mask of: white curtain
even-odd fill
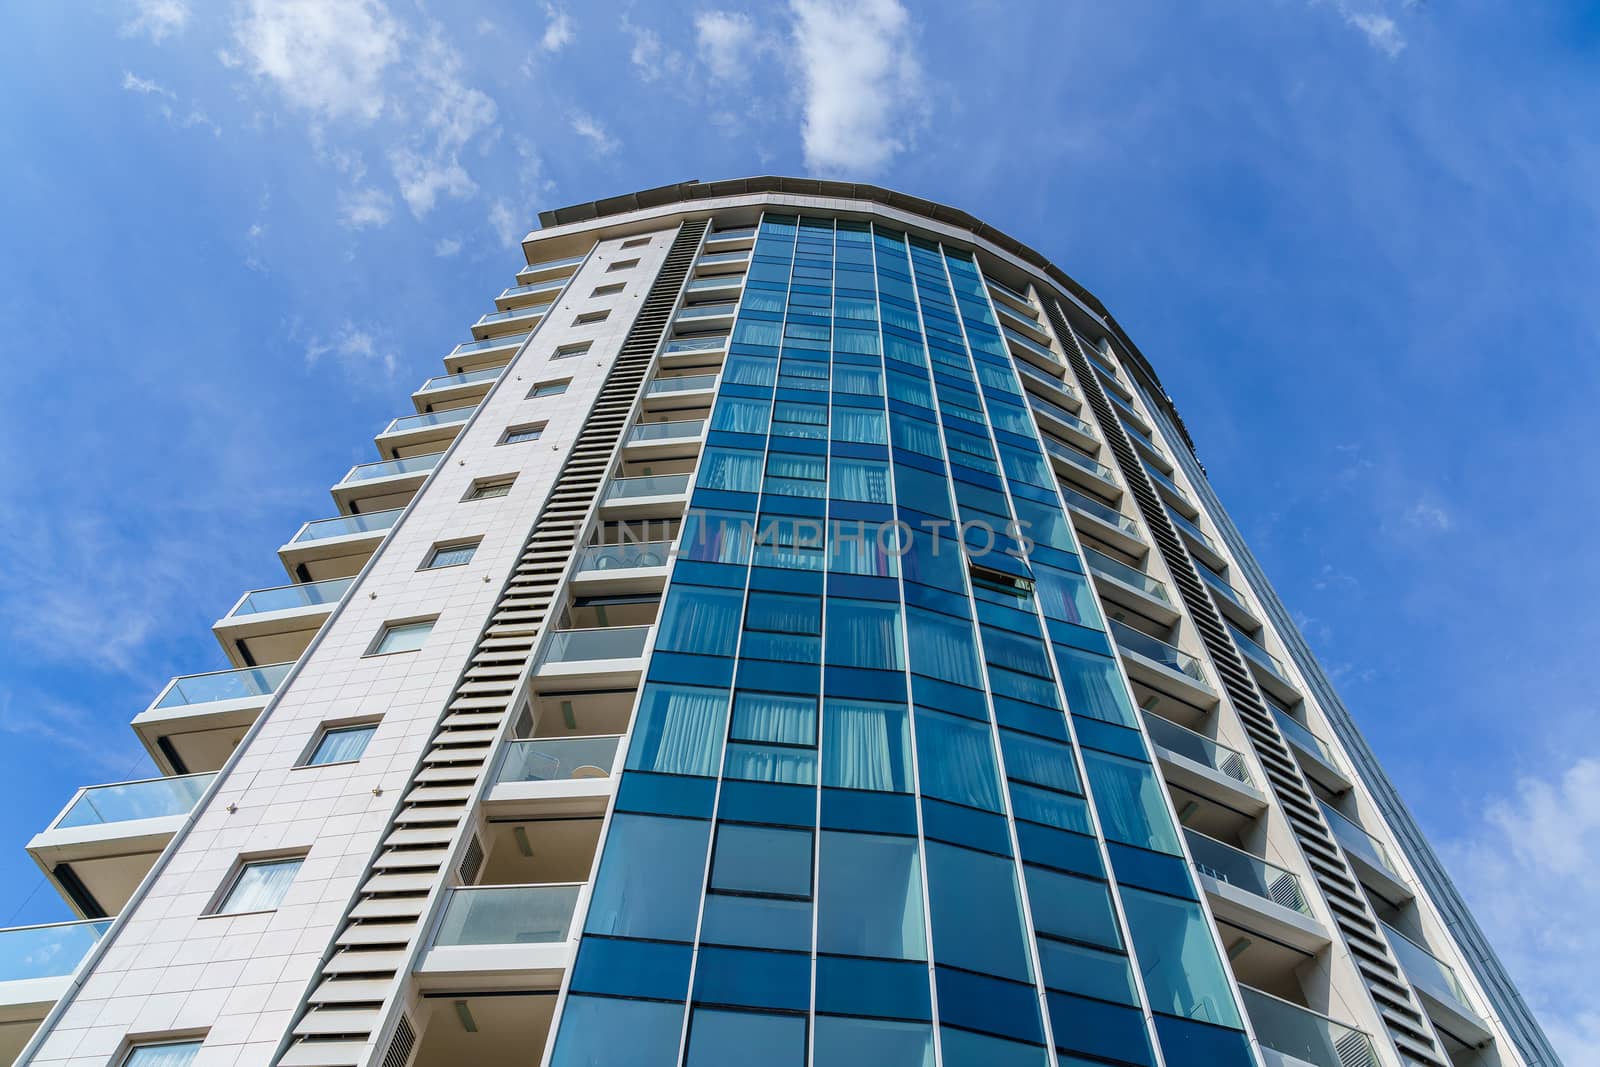
[[[224,913],[238,913],[270,910],[276,908],[282,901],[300,868],[303,860],[297,859],[251,863],[244,867],[220,911]]]
[[[737,740],[803,745],[815,744],[816,736],[816,701],[810,698],[761,693],[739,693],[735,703],[732,736]]]
[[[200,1041],[134,1047],[124,1062],[125,1067],[189,1067],[195,1060],[201,1047]]]
[[[635,729],[635,741],[628,761],[629,769],[711,777],[717,774],[717,758],[726,727],[727,694],[722,690],[655,684],[648,688],[639,711],[639,722]]]
[[[832,699],[825,703],[822,735],[824,784],[833,787],[882,791],[907,791],[909,787],[909,730],[906,709],[899,705]]]

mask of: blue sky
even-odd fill
[[[284,581],[273,551],[305,520],[333,513],[325,489],[352,463],[377,457],[369,441],[515,272],[518,240],[542,209],[687,178],[787,172],[869,180],[965,208],[1043,250],[1102,298],[1156,363],[1230,508],[1557,1042],[1575,1064],[1600,1044],[1600,1009],[1587,974],[1600,945],[1600,753],[1592,670],[1600,567],[1591,548],[1600,510],[1593,414],[1600,392],[1597,210],[1600,23],[1586,5],[1325,0],[950,2],[800,0],[774,5],[408,3],[404,0],[96,0],[16,7],[0,40],[0,309],[9,354],[0,519],[13,544],[0,560],[0,924],[64,917],[21,848],[79,784],[152,773],[126,724],[171,676],[225,665],[207,627],[246,589]]]

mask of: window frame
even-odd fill
[[[534,383],[527,395],[526,399],[538,399],[562,395],[566,393],[572,382],[572,377],[557,379],[551,379]]]
[[[380,627],[363,658],[378,656],[395,655],[418,651],[422,648],[438,619],[438,615],[386,620]],[[396,649],[386,649],[382,647],[384,642],[393,631],[417,627],[425,624],[428,628],[421,643],[412,648]]]
[[[417,569],[421,572],[469,565],[474,560],[476,548],[482,543],[482,536],[469,538],[462,538],[437,542],[432,545]],[[465,559],[451,563],[438,563],[437,560],[441,553],[459,551],[463,549],[471,549]]]
[[[592,347],[591,339],[557,346],[549,358],[550,362],[575,358],[588,354]],[[602,321],[609,313],[608,309],[599,319],[588,319],[587,315],[592,313],[581,314],[574,319],[573,326],[579,326]]]
[[[540,440],[547,425],[546,420],[528,423],[514,424],[506,427],[496,445],[502,445],[527,444]]]
[[[344,765],[359,762],[377,727],[381,721],[382,716],[368,716],[363,718],[331,720],[320,723],[310,741],[297,760],[293,769],[313,768]],[[312,761],[329,735],[359,729],[368,730],[368,742],[362,746],[362,753],[353,759],[319,762]]]
[[[293,885],[309,854],[308,849],[240,855],[229,869],[228,876],[220,885],[212,901],[202,914],[206,917],[235,917],[244,915],[272,913],[278,910]],[[284,888],[283,896],[274,901],[271,907],[259,907],[228,911],[228,905],[248,870],[255,867],[277,866],[290,863],[295,864],[295,873]]]
[[[462,502],[502,498],[509,494],[517,479],[517,474],[513,474],[488,476],[477,478],[471,482],[462,498]],[[502,487],[506,492],[484,494],[485,490]]]
[[[626,270],[630,270],[638,266],[640,261],[638,257],[629,259],[616,261],[608,265],[606,269],[606,273],[612,273]]]

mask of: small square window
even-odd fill
[[[545,427],[545,422],[515,425],[507,428],[498,443],[504,445],[530,442],[539,440]]]
[[[187,1067],[194,1062],[202,1046],[202,1042],[198,1040],[142,1044],[132,1047],[121,1063],[122,1067]]]
[[[533,386],[528,395],[529,399],[559,395],[566,391],[571,379],[552,380],[537,383]]]
[[[275,910],[286,895],[303,863],[303,857],[289,858],[248,862],[242,866],[221,903],[212,914],[224,915]],[[154,1059],[151,1063],[163,1063]]]
[[[640,261],[636,258],[614,262],[608,267],[606,272],[617,272],[631,269],[637,266]]]
[[[497,498],[507,496],[515,480],[515,475],[477,479],[472,483],[463,499],[465,501]]]
[[[616,295],[624,291],[625,287],[625,283],[611,283],[596,287],[592,292],[591,297],[602,297]]]
[[[421,568],[425,570],[458,566],[470,563],[480,540],[435,545]]]
[[[362,723],[353,725],[325,727],[301,766],[319,766],[356,761],[360,759],[377,727],[377,723]]]
[[[582,313],[575,317],[574,326],[592,325],[605,321],[609,315],[609,309],[601,309]],[[587,350],[587,344],[583,350]]]
[[[624,242],[621,247],[627,249],[646,246],[651,242],[652,238],[648,236],[630,239]]]
[[[554,360],[558,360],[576,357],[587,353],[590,349],[592,342],[587,341],[559,346],[550,358]],[[574,325],[583,324],[584,320],[581,316]]]
[[[434,625],[434,619],[421,620],[386,624],[374,644],[370,654],[375,655],[412,651],[420,648]]]

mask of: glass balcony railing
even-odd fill
[[[1127,388],[1123,383],[1112,358],[1100,349],[1086,343],[1083,347],[1086,355],[1095,367],[1113,380],[1119,388]]]
[[[1147,461],[1141,460],[1141,465],[1147,474],[1159,485],[1165,488],[1192,509],[1193,505],[1185,491],[1181,488],[1167,475],[1152,465]]]
[[[1405,973],[1418,988],[1447,1003],[1452,1003],[1463,1012],[1474,1016],[1478,1014],[1452,967],[1433,955],[1430,951],[1387,923],[1382,923],[1387,938]]]
[[[681,353],[718,350],[726,347],[729,336],[725,331],[719,333],[674,338],[667,341],[662,353],[668,355]]]
[[[1288,713],[1274,706],[1271,710],[1282,732],[1298,747],[1310,753],[1331,768],[1337,769],[1339,765],[1328,743]]]
[[[1111,526],[1137,539],[1143,540],[1137,522],[1101,501],[1095,499],[1065,485],[1061,485],[1060,490],[1069,508],[1090,515]]]
[[[726,252],[701,254],[696,265],[703,266],[742,263],[747,261],[750,256],[749,250],[739,250]]]
[[[528,333],[506,334],[498,337],[458,344],[451,352],[449,356],[457,356],[503,348],[512,348],[519,347],[530,337]]]
[[[267,696],[275,692],[294,664],[282,663],[264,666],[175,677],[155,705],[156,708],[168,708],[221,701]]]
[[[1057,377],[1044,372],[1025,361],[1019,361],[1014,364],[1025,376],[1046,384],[1076,399],[1079,395],[1072,385]]]
[[[1254,613],[1238,591],[1220,575],[1203,562],[1196,560],[1197,566],[1201,579],[1222,596],[1229,601],[1248,612]]]
[[[1010,297],[1014,300],[1022,304],[1031,306],[1031,302],[1026,295],[1011,287],[987,275],[984,279],[986,283],[994,289]]]
[[[1228,627],[1236,642],[1247,657],[1270,671],[1273,675],[1287,683],[1292,684],[1283,665],[1254,639],[1229,622]]]
[[[1169,518],[1177,528],[1187,533],[1214,554],[1220,557],[1221,553],[1214,542],[1190,520],[1168,506],[1166,510]]]
[[[633,427],[628,436],[628,444],[634,444],[656,441],[688,439],[696,438],[703,433],[704,420],[691,419],[639,424]]]
[[[1367,1034],[1315,1012],[1241,984],[1240,993],[1253,1029],[1261,1045],[1296,1061],[1318,1067],[1378,1067],[1380,1062],[1371,1040]]]
[[[1298,877],[1292,873],[1244,851],[1187,828],[1185,834],[1191,854],[1199,871],[1215,879],[1308,916],[1312,914]]]
[[[1085,547],[1084,552],[1085,559],[1091,570],[1131,586],[1162,602],[1170,604],[1171,599],[1163,583],[1139,570],[1094,549]]]
[[[611,501],[649,497],[681,495],[688,490],[690,474],[671,474],[636,477],[614,478],[606,488],[604,500]]]
[[[1205,736],[1155,715],[1146,713],[1144,719],[1151,740],[1160,747],[1211,768],[1247,786],[1254,784],[1242,754]]]
[[[643,655],[650,627],[645,625],[637,626],[563,630],[552,631],[540,663],[564,663],[619,659],[633,659]]]
[[[566,283],[565,278],[560,280],[537,282],[520,285],[503,290],[500,295],[500,299],[517,298],[550,293],[552,297],[563,289]]]
[[[737,307],[737,301],[720,301],[709,303],[690,305],[680,308],[676,316],[677,320],[689,320],[733,315]]]
[[[1113,619],[1109,625],[1117,645],[1125,651],[1135,654],[1178,672],[1209,686],[1203,667],[1197,659],[1162,641]]]
[[[745,239],[753,238],[756,232],[754,227],[740,227],[713,231],[707,235],[705,239],[708,243],[718,241]]]
[[[1047,414],[1066,425],[1091,438],[1096,438],[1095,433],[1088,423],[1068,410],[1041,397],[1031,394],[1028,398],[1029,405],[1037,411]]]
[[[269,612],[336,604],[354,582],[353,576],[323,581],[253,590],[227,616],[233,618]]]
[[[562,943],[567,940],[580,888],[579,884],[559,885],[460,886],[452,889],[431,947]]]
[[[1107,394],[1112,403],[1136,421],[1139,425],[1143,426],[1148,424],[1144,416],[1128,401],[1113,390]]]
[[[996,308],[1003,322],[1010,322],[1041,333],[1045,332],[1043,327],[1037,318],[1027,315],[1004,303],[998,303]]]
[[[474,326],[482,326],[539,316],[545,313],[546,305],[534,305],[491,313],[485,313],[475,322]]]
[[[1002,324],[1002,331],[1007,339],[1041,358],[1057,365],[1061,364],[1060,360],[1049,348],[1036,342],[1013,329]]]
[[[673,541],[656,541],[603,545],[590,545],[580,551],[578,558],[576,573],[623,569],[652,568],[665,566],[670,560]]]
[[[677,392],[715,389],[719,375],[713,374],[698,374],[673,377],[660,377],[653,379],[646,391],[648,395],[659,395]]]
[[[475,411],[475,407],[464,407],[395,418],[382,432],[384,435],[409,431],[435,426],[459,424],[467,421]]]
[[[1362,827],[1326,803],[1319,801],[1334,835],[1346,850],[1363,858],[1370,864],[1386,871],[1398,881],[1400,875],[1385,846]]]
[[[111,925],[111,919],[94,920],[0,929],[0,983],[70,976]]]
[[[1110,485],[1116,485],[1114,476],[1109,467],[1065,444],[1045,436],[1043,442],[1046,452],[1063,460],[1091,474]]]
[[[385,511],[315,520],[305,524],[290,543],[297,544],[350,535],[383,531],[392,527],[404,509],[393,509]]]
[[[437,465],[443,452],[402,458],[404,459],[381,461],[357,465],[348,472],[340,484],[345,484],[392,476],[430,471]]]
[[[528,264],[518,271],[518,275],[547,272],[577,266],[585,260],[586,253],[574,256]]]
[[[84,789],[51,828],[80,827],[187,814],[216,776],[213,772],[193,775],[94,786]]]
[[[483,382],[492,382],[500,376],[504,368],[492,367],[466,372],[432,377],[426,380],[417,392],[427,392]]]
[[[496,782],[534,782],[609,777],[614,765],[620,736],[596,736],[592,737],[524,739],[508,744],[496,778]]]
[[[1144,444],[1151,450],[1159,454],[1161,450],[1152,437],[1142,429],[1125,417],[1119,416],[1119,421],[1122,426],[1136,441]]]
[[[692,279],[685,287],[686,293],[694,293],[709,290],[718,290],[742,285],[742,276],[736,275],[719,275],[715,276]]]

